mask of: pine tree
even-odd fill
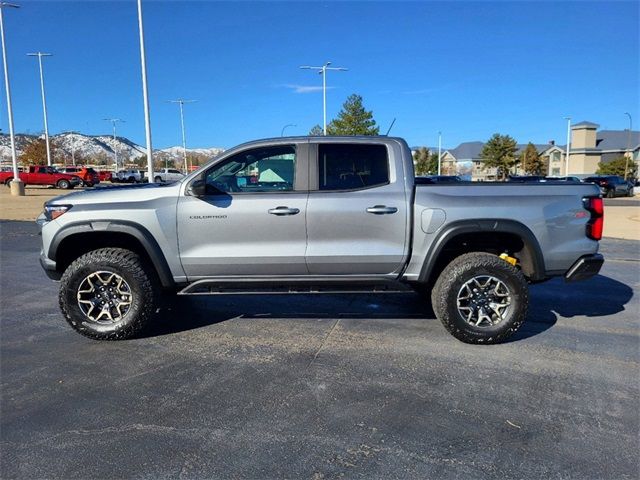
[[[438,157],[437,153],[431,153],[426,147],[422,147],[414,153],[413,157],[415,165],[415,175],[420,176],[437,173],[438,166],[437,163]]]
[[[544,159],[539,154],[535,146],[530,141],[522,153],[520,154],[519,159],[520,164],[525,172],[534,175],[546,175],[547,168]]]
[[[627,178],[635,178],[637,171],[637,167],[636,162],[624,156],[620,156],[607,163],[599,161],[598,166],[597,174],[606,175],[617,175],[624,178],[626,168]]]
[[[314,126],[313,126],[309,133],[310,136],[323,136],[324,134],[323,128],[319,125],[318,124]]]
[[[373,118],[373,113],[364,109],[362,96],[355,94],[351,94],[346,100],[337,118],[331,121],[327,128],[327,135],[379,135],[379,128]]]
[[[519,162],[515,155],[517,148],[516,140],[508,135],[502,135],[495,133],[484,146],[481,153],[481,157],[483,160],[483,169],[496,168],[498,178],[503,181],[506,179],[510,169],[518,164]]]

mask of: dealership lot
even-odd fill
[[[66,325],[57,308],[57,285],[46,278],[37,263],[39,238],[33,222],[0,222],[1,315],[0,345],[1,409],[1,478],[204,478],[312,478],[361,477],[369,478],[486,477],[636,478],[638,473],[639,389],[638,368],[640,303],[638,297],[640,242],[606,239],[601,244],[607,261],[601,275],[586,282],[566,285],[559,279],[532,287],[532,304],[527,324],[510,343],[488,347],[466,345],[452,339],[417,295],[245,296],[186,298],[158,315],[156,326],[142,338],[124,342],[95,342],[79,336]]]

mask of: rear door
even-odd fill
[[[308,144],[271,145],[250,148],[223,159],[204,171],[202,177],[206,183],[206,194],[200,197],[183,194],[178,201],[178,236],[182,265],[189,279],[219,276],[256,276],[303,275],[308,273],[305,261],[306,237],[305,221],[307,197]]]
[[[310,168],[310,189],[307,210],[307,231],[308,239],[306,259],[310,275],[385,275],[399,273],[407,256],[409,201],[404,182],[404,171],[401,159],[400,149],[393,149],[391,145],[384,143],[341,143],[319,142],[312,149]]]

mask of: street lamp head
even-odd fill
[[[14,4],[7,2],[0,2],[0,8],[7,7],[16,8],[20,8],[20,6],[16,4]]]
[[[49,53],[39,52],[35,52],[37,53],[28,53],[25,55],[30,56],[35,56],[40,57],[49,56],[53,56],[53,54]]]

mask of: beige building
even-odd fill
[[[618,130],[598,130],[599,125],[591,122],[584,121],[571,126],[571,139],[568,170],[567,166],[565,145],[556,145],[553,141],[547,144],[535,144],[538,153],[546,160],[547,176],[572,176],[585,177],[593,174],[597,171],[599,162],[608,162],[621,156],[627,156],[640,168],[640,131]],[[485,169],[481,154],[484,143],[480,141],[462,143],[455,148],[444,150],[442,156],[442,173],[446,175],[462,175],[474,181],[497,181],[497,169],[493,168]],[[525,148],[528,144],[518,144],[517,156]],[[524,174],[520,168],[516,168],[510,173],[518,175]]]

